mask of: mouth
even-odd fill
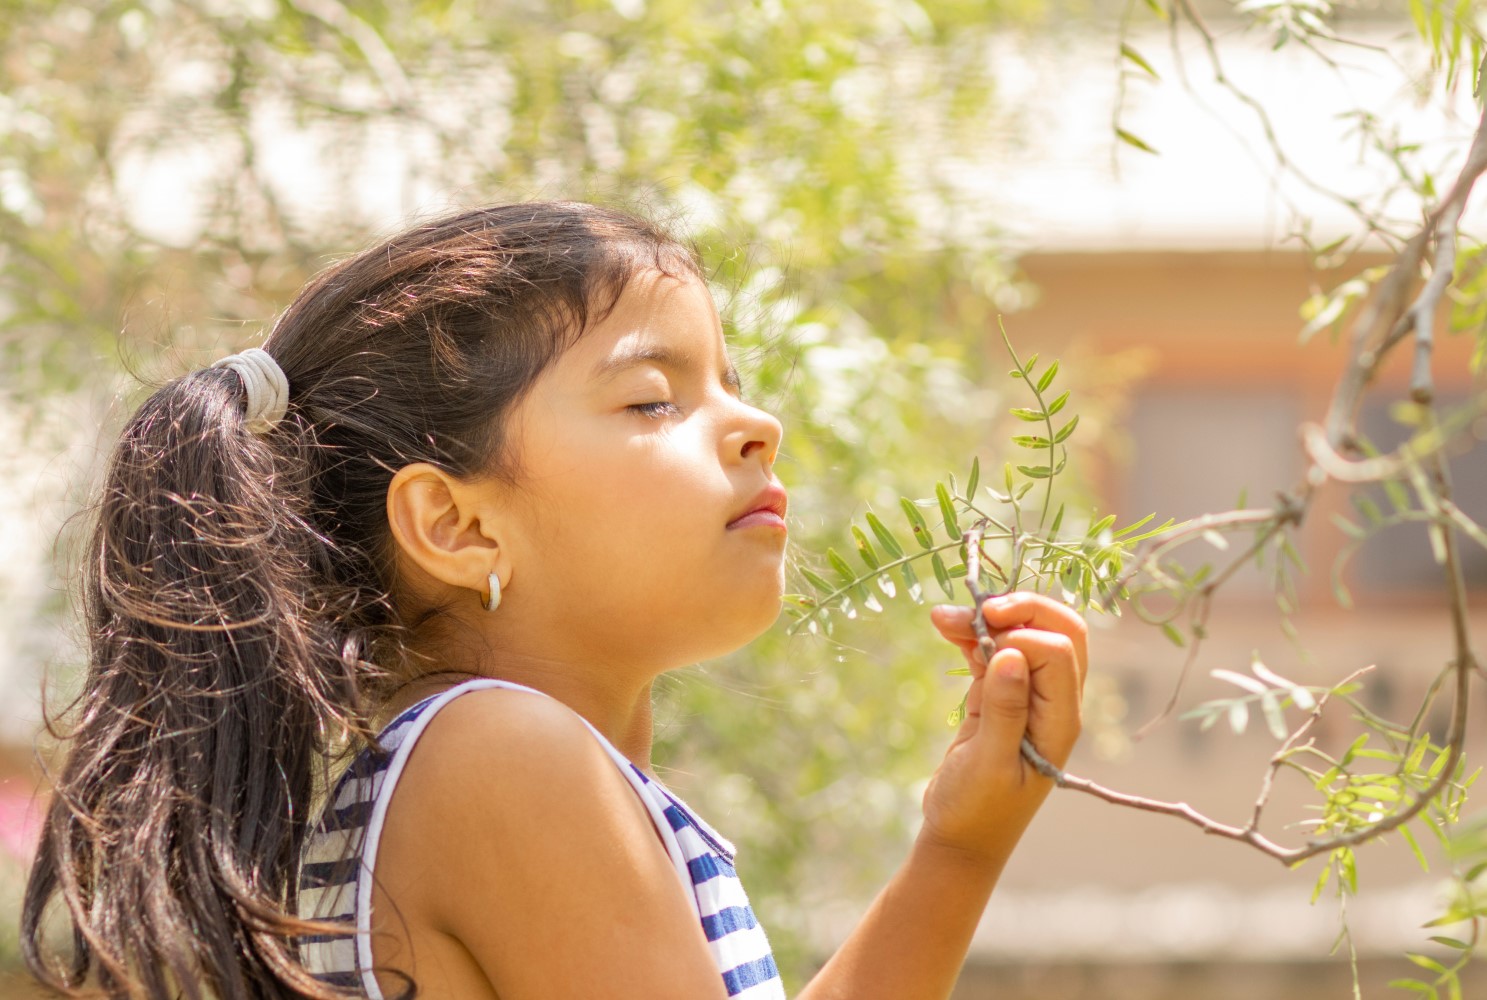
[[[753,511],[729,523],[727,527],[731,529],[738,529],[757,526],[772,527],[782,530],[787,530],[784,519],[774,510],[765,508]]]
[[[769,526],[783,529],[785,525],[784,517],[787,510],[788,500],[786,492],[777,484],[771,483],[749,503],[748,509],[728,523],[727,527],[731,529],[754,526]]]

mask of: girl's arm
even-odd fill
[[[967,699],[968,714],[927,789],[924,802],[925,823],[909,855],[845,943],[802,992],[797,1000],[942,1000],[950,994],[989,896],[1006,860],[1053,783],[1030,769],[1019,753],[1024,731],[1047,759],[1062,767],[1080,731],[1080,699],[1087,662],[1086,623],[1070,608],[1039,594],[1018,591],[1001,603],[989,599],[984,606],[988,628],[998,645],[988,670],[980,655],[968,608],[947,606],[932,608],[932,618],[944,636],[964,651],[974,678]]]

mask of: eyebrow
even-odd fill
[[[602,360],[592,372],[592,379],[602,383],[611,381],[621,373],[639,365],[653,363],[688,374],[694,374],[700,367],[692,353],[661,345],[639,345]],[[722,376],[722,384],[742,395],[742,383],[736,367],[728,361]]]

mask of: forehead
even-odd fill
[[[725,384],[737,388],[739,378],[728,357],[721,321],[707,286],[697,276],[674,277],[648,270],[632,278],[610,312],[582,336],[568,353],[569,376],[599,388],[616,380],[625,372],[647,363],[682,370],[704,371],[722,365]]]

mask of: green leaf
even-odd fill
[[[1340,878],[1346,879],[1350,892],[1355,896],[1357,892],[1356,858],[1352,850],[1347,848],[1341,848],[1334,852],[1338,859],[1340,870]]]
[[[1020,446],[1036,449],[1045,449],[1053,447],[1049,439],[1039,436],[1030,436],[1025,435],[1012,437],[1012,442]]]
[[[1368,799],[1376,805],[1387,802],[1398,802],[1401,797],[1400,789],[1386,785],[1365,783],[1376,776],[1361,776],[1360,781],[1348,789],[1361,799]]]
[[[1169,622],[1164,622],[1161,627],[1164,634],[1169,640],[1179,647],[1185,646],[1185,641],[1180,631]]]
[[[952,727],[959,725],[965,718],[967,713],[966,702],[966,695],[963,694],[961,701],[947,716],[947,724]]]
[[[1113,524],[1117,517],[1113,512],[1091,525],[1086,532],[1086,537],[1092,539],[1098,537],[1103,530]]]
[[[956,595],[947,569],[938,551],[932,554],[932,565],[936,578],[949,598],[954,599]]]
[[[1040,378],[1036,386],[1037,391],[1040,393],[1047,389],[1056,375],[1059,367],[1059,363],[1056,359],[1048,368]]]
[[[829,594],[835,592],[838,588],[834,585],[829,583],[825,579],[808,569],[802,569],[802,574],[811,584],[824,593]]]
[[[975,494],[979,481],[980,473],[979,456],[973,457],[973,464],[968,479],[965,495],[967,498],[974,499]]]
[[[1079,415],[1076,414],[1069,422],[1056,432],[1054,439],[1054,443],[1061,443],[1067,439],[1073,432],[1077,425],[1079,420]]]
[[[1434,935],[1429,937],[1429,940],[1457,950],[1465,951],[1469,951],[1473,950],[1473,945],[1452,937]]]
[[[1070,394],[1070,390],[1066,390],[1064,393],[1048,405],[1047,414],[1051,416],[1059,412],[1064,406]]]
[[[906,497],[901,497],[900,502],[913,531],[915,538],[925,550],[933,548],[933,537],[924,518],[914,503]]]
[[[857,525],[851,525],[851,532],[855,541],[859,555],[867,566],[872,569],[877,569],[881,564],[879,558],[865,534]]]
[[[881,545],[894,558],[903,558],[904,551],[896,539],[874,512],[868,511],[865,516],[866,521]]]
[[[949,492],[943,483],[936,482],[936,494],[940,507],[945,530],[951,541],[961,540],[962,535],[951,498]]]
[[[1429,869],[1428,863],[1426,858],[1413,835],[1409,830],[1407,826],[1400,826],[1398,829],[1406,843],[1409,847],[1423,871],[1428,873]]]
[[[1438,973],[1442,973],[1446,972],[1446,967],[1437,960],[1422,954],[1411,952],[1406,952],[1406,957],[1417,965],[1430,971]]]
[[[1116,127],[1115,132],[1120,140],[1138,149],[1158,156],[1158,151],[1139,138],[1124,129]]]
[[[1061,522],[1064,514],[1065,504],[1061,502],[1049,531],[1049,537],[1056,539]]]
[[[917,604],[923,604],[922,587],[913,569],[911,563],[906,561],[898,565],[898,569],[908,591],[910,598]]]
[[[1429,739],[1419,739],[1407,758],[1403,768],[1404,773],[1408,774],[1414,772],[1418,769],[1429,746]]]
[[[1154,79],[1160,80],[1160,77],[1147,61],[1132,47],[1128,44],[1122,43],[1120,50],[1122,56],[1135,64],[1147,73]]]
[[[1025,475],[1034,478],[1050,478],[1050,473],[1047,467],[1034,467],[1019,465],[1016,468]]]
[[[1130,545],[1134,543],[1156,535],[1166,530],[1175,523],[1175,518],[1168,517],[1168,520],[1158,527],[1140,535],[1133,536],[1123,541],[1122,545]],[[1197,582],[1196,578],[1193,582]]]
[[[1449,758],[1449,754],[1446,750],[1441,750],[1433,762],[1426,775],[1432,779],[1436,778],[1443,769]]]
[[[1332,873],[1332,866],[1329,862],[1322,870],[1316,883],[1310,900],[1313,905],[1315,904]]]
[[[1041,411],[1028,408],[1017,407],[1008,411],[1022,420],[1032,422],[1041,422],[1046,419],[1046,415]]]
[[[826,553],[827,558],[829,562],[842,578],[844,582],[850,585],[856,581],[857,575],[843,557],[832,548],[828,547]]]
[[[1147,523],[1155,517],[1155,513],[1152,513],[1133,523],[1113,533],[1112,538],[1117,539]]]

